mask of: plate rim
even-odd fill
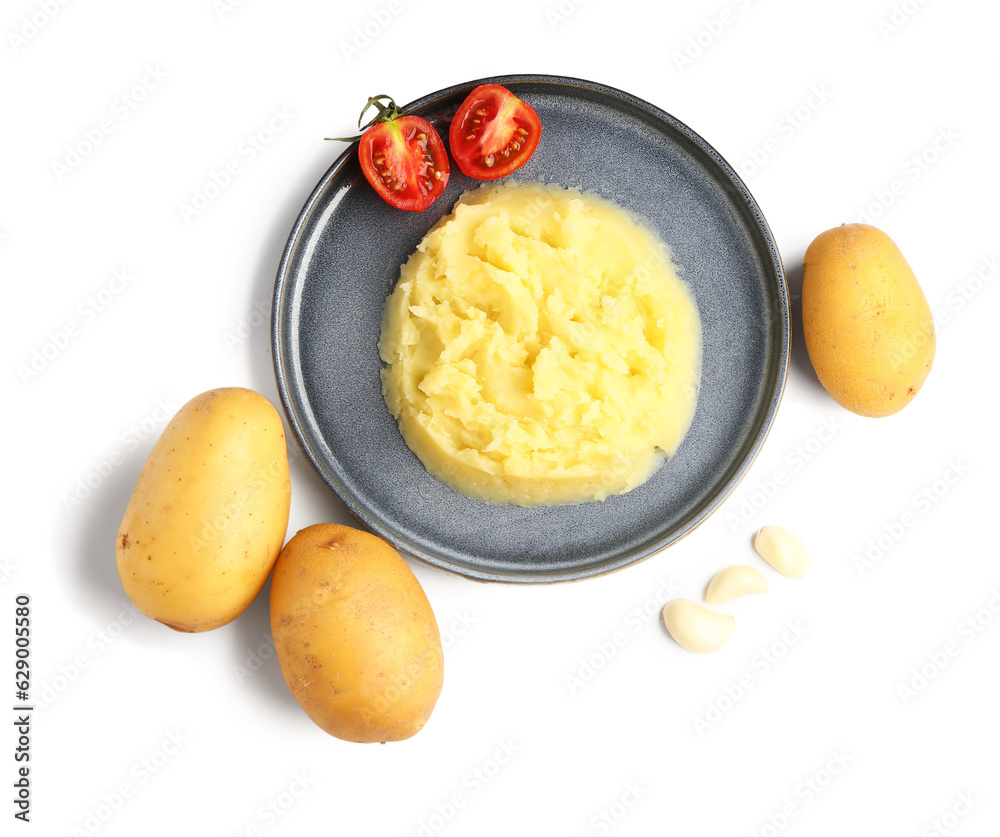
[[[780,344],[773,386],[766,396],[767,407],[752,442],[730,478],[707,497],[701,509],[685,523],[654,539],[651,546],[625,552],[599,566],[537,573],[509,573],[459,565],[424,550],[412,548],[355,500],[323,465],[307,441],[290,394],[288,362],[281,347],[284,332],[280,316],[283,310],[279,305],[288,275],[289,262],[296,251],[302,229],[327,186],[356,154],[356,144],[352,144],[337,157],[312,190],[298,214],[282,251],[272,293],[271,330],[272,364],[283,409],[301,449],[323,481],[339,498],[357,520],[405,555],[450,573],[481,582],[544,584],[598,577],[647,560],[686,537],[712,515],[733,492],[747,474],[769,435],[784,393],[789,368],[791,331],[789,295],[784,267],[774,236],[757,202],[742,179],[724,157],[699,134],[674,116],[649,102],[617,88],[577,77],[542,74],[515,74],[485,77],[449,86],[415,99],[400,108],[406,112],[418,112],[440,100],[485,84],[516,84],[539,83],[586,90],[621,100],[680,133],[707,155],[739,194],[745,207],[750,209],[759,233],[767,246],[770,267],[775,271],[780,315]]]

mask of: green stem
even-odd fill
[[[369,98],[359,117],[358,124],[360,130],[364,131],[376,124],[393,120],[401,116],[401,112],[392,98],[386,94],[380,94]],[[362,127],[361,123],[365,115],[373,106],[378,110],[377,115]],[[360,140],[362,135],[346,138],[323,138],[326,140],[352,143]],[[384,104],[382,100],[387,100],[389,104]]]

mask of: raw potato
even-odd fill
[[[228,623],[246,609],[263,586],[279,554],[286,533],[290,500],[290,483],[284,429],[277,411],[265,397],[241,387],[208,391],[187,402],[172,419],[144,465],[128,505],[116,541],[117,568],[126,593],[142,613],[180,632],[204,632]]]
[[[423,589],[403,559],[389,544],[377,536],[342,525],[317,524],[300,531],[285,546],[275,568],[271,586],[271,623],[277,657],[289,689],[312,720],[328,733],[346,741],[366,743],[404,740],[416,734],[428,720],[439,696],[443,680],[443,654],[437,622]]]
[[[839,404],[862,416],[883,417],[899,411],[915,397],[930,371],[935,352],[935,333],[931,311],[913,272],[892,240],[877,228],[862,224],[846,224],[820,234],[805,253],[802,295],[802,319],[807,350],[820,382]]]

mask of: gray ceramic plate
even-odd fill
[[[588,81],[548,76],[507,76],[470,82],[425,96],[405,108],[430,120],[447,141],[449,120],[472,87],[485,82],[501,83],[535,107],[544,129],[536,154],[511,179],[551,181],[595,191],[647,219],[670,247],[698,302],[704,337],[702,389],[692,426],[678,453],[637,490],[596,503],[540,509],[489,505],[463,496],[431,477],[406,446],[382,399],[377,344],[384,301],[398,279],[399,269],[426,232],[466,189],[480,185],[453,166],[447,190],[425,213],[398,212],[379,199],[360,173],[355,146],[339,157],[309,197],[289,237],[275,283],[272,338],[278,387],[291,425],[318,472],[361,521],[405,553],[439,567],[481,580],[548,582],[581,578],[615,570],[648,556],[684,536],[710,515],[740,480],[760,448],[774,416],[785,381],[789,342],[788,297],[777,247],[758,206],[731,167],[701,137],[663,111],[628,94]]]

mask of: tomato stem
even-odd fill
[[[389,94],[380,94],[369,98],[359,117],[358,124],[359,129],[364,131],[376,124],[395,120],[402,115],[400,110]],[[326,140],[352,143],[360,140],[362,135],[346,138],[323,138]],[[378,110],[377,115],[364,125],[361,124],[365,115],[373,106]],[[389,104],[384,104],[382,100],[387,100]]]
[[[392,98],[386,94],[381,94],[376,96],[370,97],[359,117],[358,124],[361,129],[367,128],[382,122],[392,121],[401,115],[400,110]],[[371,120],[363,126],[360,124],[365,114],[372,106],[376,107],[378,111],[377,115]],[[381,103],[383,99],[388,100],[388,105]]]

